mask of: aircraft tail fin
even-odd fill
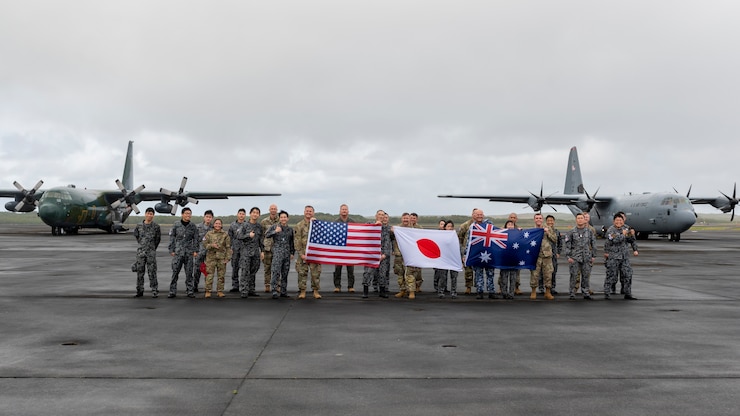
[[[129,190],[133,189],[133,141],[129,141],[122,178],[122,182],[125,188]]]
[[[570,151],[565,181],[564,190],[564,195],[580,194],[584,194],[584,188],[582,179],[580,166],[576,147],[573,146]]]

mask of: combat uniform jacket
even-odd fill
[[[273,224],[264,236],[267,238],[271,238],[273,241],[272,249],[273,255],[273,261],[277,258],[285,258],[295,254],[294,231],[289,225],[281,226],[282,230],[281,232],[276,232],[276,229],[279,224]]]
[[[469,232],[470,226],[475,221],[471,218],[463,223],[460,227],[458,232],[458,236],[460,247],[460,251],[462,255],[466,249],[468,236],[469,236]]]
[[[618,228],[613,225],[606,230],[604,249],[605,253],[609,255],[609,259],[619,260],[628,259],[629,254],[628,247],[632,247],[634,252],[638,249],[634,239],[631,235],[625,236],[623,233],[624,230],[630,231],[628,227],[624,227]]]
[[[247,225],[248,221],[240,222],[236,221],[229,225],[228,234],[233,244],[233,248],[235,252],[239,252],[243,246],[243,242],[238,239],[238,235],[243,232],[243,228]]]
[[[159,224],[153,222],[149,224],[142,222],[137,225],[134,231],[134,235],[139,245],[136,253],[144,254],[147,253],[156,252],[157,248],[161,241],[161,230]]]
[[[204,236],[203,243],[207,251],[207,261],[218,260],[225,261],[229,261],[231,257],[231,240],[227,232],[222,230],[216,231],[215,229],[210,231]],[[214,243],[218,245],[218,248],[212,247]]]
[[[201,260],[205,258],[206,251],[204,246],[202,242],[207,232],[213,229],[213,224],[207,226],[204,222],[197,225],[198,233],[198,239],[200,243],[199,258]]]
[[[170,240],[168,247],[170,253],[175,253],[177,256],[190,255],[199,251],[200,245],[198,230],[197,226],[193,222],[184,223],[181,221],[177,221],[173,226],[169,233]]]
[[[268,216],[261,221],[262,232],[263,238],[263,251],[270,252],[272,248],[273,242],[272,238],[267,238],[266,235],[267,231],[269,230],[271,226],[277,224],[279,221],[279,216],[273,219]]]
[[[258,223],[253,223],[246,221],[241,228],[239,227],[235,238],[240,242],[242,254],[249,257],[258,256],[264,249],[262,226]],[[253,238],[248,235],[252,232],[256,235]]]
[[[588,227],[581,228],[575,227],[565,234],[564,241],[565,254],[567,258],[571,258],[578,262],[587,262],[596,257],[596,244],[595,233]]]
[[[538,258],[551,258],[553,255],[553,245],[557,245],[557,235],[553,229],[545,227],[544,229],[545,231],[542,241]]]
[[[304,217],[295,227],[294,234],[294,240],[296,252],[300,255],[305,255],[310,225],[310,221],[306,221]]]

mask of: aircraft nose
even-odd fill
[[[38,208],[38,215],[44,223],[48,225],[53,226],[62,222],[65,217],[64,209],[53,203],[41,203]]]
[[[677,222],[680,224],[684,231],[689,229],[692,225],[693,226],[696,220],[696,216],[694,212],[687,210],[683,211],[679,211],[676,213],[677,217]]]

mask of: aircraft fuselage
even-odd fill
[[[676,236],[688,230],[696,222],[696,213],[689,199],[684,196],[673,193],[644,193],[642,194],[629,194],[616,197],[607,203],[597,203],[590,212],[592,225],[599,231],[602,227],[608,228],[613,222],[613,215],[620,211],[627,215],[626,224],[632,227],[645,237],[652,233]]]
[[[67,187],[57,187],[47,190],[39,200],[38,214],[42,221],[51,227],[54,234],[63,232],[73,233],[82,228],[99,228],[110,232],[116,230],[116,224],[122,223],[131,212],[130,208],[113,209],[105,198],[102,191],[82,189],[69,186]]]

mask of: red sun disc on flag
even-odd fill
[[[423,255],[429,258],[435,259],[440,257],[441,251],[438,245],[433,241],[429,239],[420,239],[416,242],[419,250]]]

